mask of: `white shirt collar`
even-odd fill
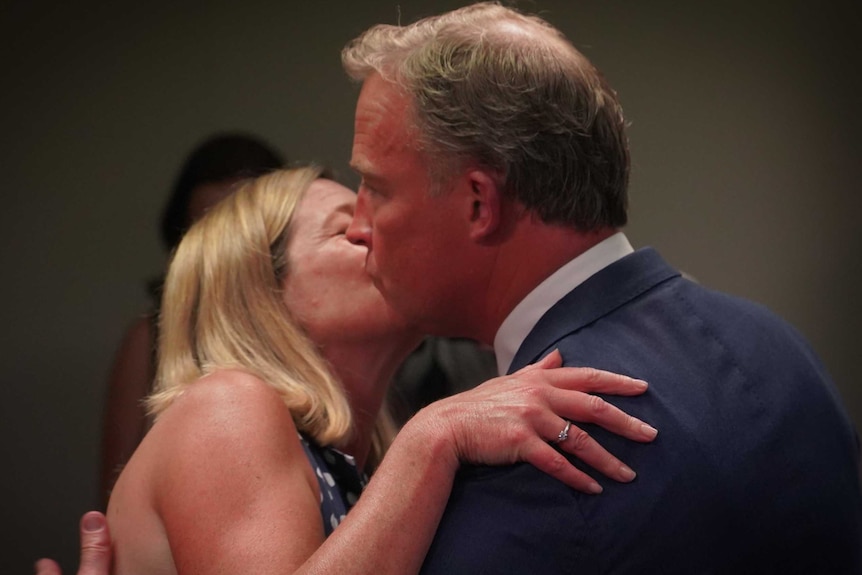
[[[497,332],[494,341],[494,347],[499,375],[506,374],[520,346],[544,314],[557,302],[577,286],[602,269],[634,251],[623,232],[617,232],[564,265],[541,283],[522,300],[510,313],[503,322]]]

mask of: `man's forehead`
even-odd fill
[[[357,135],[361,133],[374,134],[379,138],[389,139],[400,135],[406,125],[405,121],[410,111],[410,98],[401,88],[391,82],[385,80],[378,75],[371,75],[363,84],[356,107],[354,128]]]
[[[359,96],[359,103],[365,105],[369,110],[373,110],[378,106],[390,111],[402,111],[410,106],[410,97],[407,91],[395,82],[386,79],[377,73],[372,73],[363,82]]]
[[[353,153],[349,166],[364,177],[373,177],[379,164],[395,154],[412,151],[416,149],[408,134],[409,100],[400,88],[376,75],[372,75],[364,83],[356,107],[353,137]]]

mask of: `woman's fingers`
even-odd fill
[[[576,421],[596,424],[614,433],[632,440],[644,442],[652,441],[657,436],[657,430],[643,421],[624,412],[593,393],[632,396],[644,393],[648,387],[647,382],[611,372],[590,368],[559,368],[542,370],[540,373],[530,374],[526,377],[540,377],[552,387],[548,392],[549,407],[559,416]],[[540,361],[548,361],[551,366],[561,359],[556,350]]]
[[[527,372],[538,369],[552,369],[562,367],[562,357],[559,351],[556,349],[536,362],[528,365],[519,370],[516,374]]]
[[[553,441],[552,444],[559,449],[575,456],[586,464],[608,477],[617,481],[625,483],[633,480],[636,474],[631,468],[609,452],[585,431],[575,424],[570,424],[566,438],[560,441]]]
[[[522,452],[524,460],[543,472],[577,490],[589,494],[598,494],[602,492],[602,488],[593,478],[570,463],[561,453],[545,442],[539,440],[526,446]]]
[[[544,378],[548,383],[557,387],[585,392],[602,393],[617,395],[638,395],[644,393],[648,387],[647,382],[642,380],[611,372],[590,367],[562,367],[563,361],[559,350],[555,349],[536,362],[525,367],[514,373],[509,377],[532,377],[531,372],[541,371],[540,377]]]
[[[658,433],[656,429],[645,422],[625,412],[596,395],[562,390],[549,396],[549,406],[558,416],[574,421],[585,423],[593,423],[611,432],[635,441],[646,442],[654,440]]]
[[[631,482],[637,474],[628,466],[609,452],[587,433],[573,423],[568,426],[566,437],[560,441],[556,436],[550,442],[538,440],[524,445],[521,451],[523,458],[542,471],[584,493],[597,494],[603,490],[591,476],[574,466],[560,451],[573,455],[592,468],[609,478],[622,483]],[[565,421],[561,420],[562,424],[558,432],[565,430]]]
[[[575,390],[590,393],[600,393],[630,396],[643,394],[649,387],[646,381],[611,372],[588,367],[563,367],[544,371],[542,375],[549,384],[562,389]]]
[[[511,375],[496,378],[472,390],[436,403],[437,421],[452,421],[457,455],[461,461],[479,464],[502,464],[525,461],[572,487],[586,493],[599,493],[602,489],[593,478],[573,465],[565,455],[571,455],[607,477],[620,482],[629,482],[636,476],[634,471],[610,453],[577,424],[591,423],[630,440],[649,442],[656,437],[657,431],[645,422],[624,412],[593,393],[634,396],[646,392],[647,382],[618,374],[591,368],[563,368],[561,354],[555,350],[539,361]]]

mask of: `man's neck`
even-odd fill
[[[518,303],[547,278],[564,265],[617,232],[615,228],[606,228],[593,232],[580,232],[569,228],[541,223],[537,218],[527,216],[520,220],[514,228],[510,237],[500,246],[494,270],[484,302],[482,321],[475,336],[479,341],[491,345],[501,324]]]
[[[633,249],[623,232],[617,232],[579,255],[562,266],[543,281],[520,301],[500,325],[494,340],[494,348],[499,374],[507,373],[511,363],[525,339],[534,329],[545,314],[559,301],[589,278],[620,259],[632,253]]]

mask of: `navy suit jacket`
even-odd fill
[[[612,264],[569,293],[544,315],[516,353],[511,372],[559,348],[567,366],[591,366],[647,380],[651,386],[644,396],[606,399],[658,428],[660,434],[652,444],[629,442],[590,425],[583,426],[602,444],[639,473],[633,484],[619,484],[591,472],[605,488],[598,497],[579,493],[526,464],[503,467],[465,467],[459,472],[446,510],[422,570],[424,574],[540,573],[544,575],[611,573],[862,573],[862,497],[860,491],[858,438],[826,372],[805,341],[794,329],[759,305],[710,290],[683,278],[653,250],[644,248]]]

